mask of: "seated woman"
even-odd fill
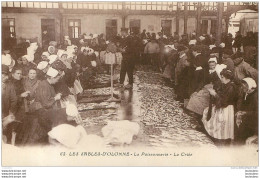
[[[216,57],[213,57],[208,60],[209,65],[209,73],[207,77],[206,77],[208,81],[207,82],[208,84],[203,87],[200,91],[196,92],[194,92],[191,96],[187,106],[187,109],[199,115],[202,115],[205,108],[209,106],[210,102],[210,95],[208,89],[211,88],[216,88],[220,80],[216,72],[217,61]]]
[[[205,109],[203,113],[202,121],[207,132],[212,138],[214,142],[221,144],[230,144],[230,141],[234,139],[234,107],[236,99],[237,94],[236,93],[236,86],[234,82],[232,81],[233,77],[233,75],[231,71],[226,69],[223,69],[220,73],[220,79],[222,83],[221,87],[217,92],[213,89],[208,89],[210,93],[214,98],[215,100],[215,104],[212,108],[211,116],[209,120],[207,119],[208,113],[208,108]]]
[[[241,85],[239,89],[239,95],[237,105],[236,121],[235,130],[235,142],[238,144],[245,144],[246,140],[246,139],[251,138],[248,140],[256,140],[258,136],[258,98],[257,85],[253,78],[245,78],[241,81]]]

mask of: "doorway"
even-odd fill
[[[41,23],[42,37],[42,46],[48,46],[50,41],[55,41],[55,20],[53,19],[41,19]]]
[[[139,34],[140,32],[140,27],[141,29],[140,24],[140,20],[138,20],[132,19],[131,21],[130,19],[129,25],[130,29],[130,33],[132,33],[132,32],[136,34]]]
[[[113,38],[117,35],[117,20],[115,19],[107,19],[106,22],[106,38],[107,40],[111,40]]]
[[[162,33],[165,35],[171,35],[172,33],[172,20],[162,20],[161,23]]]

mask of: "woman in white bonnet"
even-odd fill
[[[241,82],[241,84],[239,90],[239,95],[237,104],[236,108],[237,108],[236,118],[235,131],[235,141],[238,143],[245,144],[247,140],[248,144],[257,139],[258,131],[258,96],[257,85],[254,79],[250,78],[244,78]]]

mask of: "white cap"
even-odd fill
[[[106,41],[106,44],[109,44],[109,41]]]
[[[92,39],[92,37],[90,36],[84,36],[84,39]]]
[[[75,117],[79,114],[77,107],[73,104],[66,104],[66,113],[68,116]]]
[[[50,67],[47,72],[46,74],[51,77],[53,78],[57,76],[59,72],[55,69],[51,67]]]
[[[197,41],[195,40],[190,40],[189,45],[196,45]]]
[[[201,41],[205,40],[205,37],[201,36],[199,38]]]
[[[28,54],[30,55],[26,55],[28,56],[27,60],[29,61],[27,62],[33,62],[34,60],[34,54]]]
[[[82,52],[88,48],[85,47],[81,47],[81,52]]]
[[[215,68],[215,70],[219,78],[221,78],[220,73],[221,73],[223,69],[227,68],[227,65],[223,64],[217,64]]]
[[[163,38],[167,39],[167,36],[165,35],[163,35]]]
[[[84,43],[84,39],[82,39],[78,41],[81,43]]]
[[[172,49],[177,50],[174,45],[167,45],[164,47],[168,47]]]
[[[64,50],[58,50],[57,55],[60,59],[63,55],[68,55],[66,51]]]
[[[247,83],[249,88],[247,89],[249,90],[254,89],[258,86],[257,85],[254,79],[247,77],[249,78],[244,78],[243,80]]]
[[[221,43],[219,46],[222,48],[226,47],[225,46],[225,43]]]
[[[86,49],[88,50],[88,54],[93,54],[94,52],[95,51],[91,48]]]
[[[41,70],[45,69],[48,65],[48,62],[46,61],[41,61],[39,64],[38,62],[37,69]]]
[[[10,55],[8,54],[4,55],[2,55],[2,64],[7,65],[7,66],[11,65],[12,61],[12,59]]]
[[[98,34],[94,34],[93,37],[93,38],[97,38],[98,36]]]
[[[215,45],[209,45],[209,49],[211,50],[217,46]]]
[[[55,61],[57,60],[58,56],[56,55],[51,55],[47,58],[49,59],[49,64],[51,64]]]
[[[96,51],[94,52],[96,56],[97,58],[99,55],[100,54]]]
[[[43,52],[42,55],[43,56],[49,57],[50,55],[47,51],[45,52]]]
[[[213,62],[217,63],[217,58],[215,57],[211,57],[208,62]]]

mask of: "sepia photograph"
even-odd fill
[[[258,29],[259,25],[258,2],[224,1],[186,2],[176,1],[55,1],[2,1],[2,58],[2,144],[1,148],[2,166],[155,166],[258,166]]]

